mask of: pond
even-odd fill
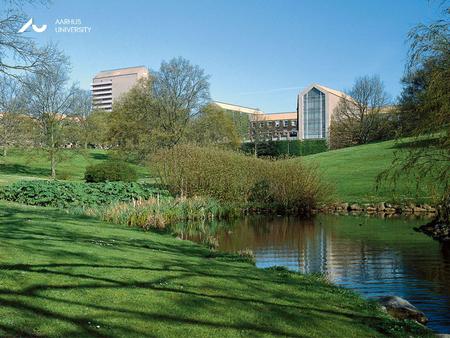
[[[230,252],[246,249],[251,249],[255,255],[257,267],[284,266],[291,270],[306,273],[323,273],[335,284],[352,289],[369,298],[390,295],[395,295],[405,298],[426,314],[429,319],[428,327],[440,333],[450,333],[450,247],[435,241],[423,234],[412,229],[424,223],[424,219],[388,218],[357,216],[317,215],[311,219],[260,216],[249,217],[220,226],[216,224],[209,232],[218,240],[218,250]],[[198,240],[198,236],[191,234],[190,239]]]

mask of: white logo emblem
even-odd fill
[[[47,28],[47,25],[45,24],[39,27],[34,24],[33,23],[33,19],[31,18],[28,22],[24,24],[18,32],[19,33],[24,33],[31,25],[32,27],[32,28],[35,32],[40,33],[44,32]]]

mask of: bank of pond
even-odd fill
[[[450,244],[437,242],[413,229],[428,219],[420,216],[400,216],[392,218],[369,217],[365,215],[353,216],[343,216],[319,214],[311,218],[288,217],[260,215],[229,221],[214,222],[207,224],[189,223],[174,225],[174,230],[180,238],[192,240],[196,242],[215,246],[218,251],[234,253],[251,253],[258,268],[280,266],[296,272],[311,274],[322,274],[333,283],[356,291],[367,299],[376,299],[386,296],[396,295],[406,299],[423,312],[429,319],[427,326],[439,333],[450,333]]]
[[[244,261],[252,261],[260,268],[280,267],[305,274],[322,275],[328,280],[338,285],[355,291],[367,298],[374,299],[384,296],[400,296],[408,300],[429,318],[428,328],[443,333],[450,332],[450,252],[448,244],[441,244],[413,229],[428,221],[423,216],[390,214],[381,218],[376,215],[360,214],[343,216],[320,213],[306,217],[277,216],[277,209],[268,209],[222,202],[206,197],[174,197],[160,186],[134,183],[128,184],[109,182],[102,184],[39,181],[17,183],[3,189],[2,198],[26,204],[59,207],[72,217],[92,217],[98,220],[173,235],[180,239],[191,240],[207,247],[215,258],[216,253],[229,253]]]
[[[260,269],[247,262],[251,256],[249,249],[240,255],[219,250],[212,250],[192,242],[175,238],[169,234],[104,222],[99,219],[56,209],[0,202],[1,265],[0,316],[0,336],[145,336],[149,334],[157,336],[183,336],[188,332],[193,336],[288,336],[421,337],[432,336],[431,332],[415,322],[395,320],[380,309],[376,302],[368,302],[349,289],[335,286],[320,274],[297,274],[279,266],[267,269]],[[216,234],[225,231],[231,235],[237,226],[230,223],[226,225],[216,224]],[[186,229],[183,236],[194,235],[187,225],[178,224],[179,230]],[[204,223],[206,231],[213,229]]]

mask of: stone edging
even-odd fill
[[[367,203],[363,204],[353,203],[336,203],[318,206],[317,208],[313,209],[313,212],[330,213],[353,213],[380,214],[397,215],[401,214],[412,215],[422,215],[433,216],[437,215],[437,208],[426,204],[415,204],[411,203],[407,204],[395,204],[383,202],[377,203]]]

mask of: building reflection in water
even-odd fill
[[[404,297],[425,312],[431,319],[429,326],[442,332],[450,332],[450,252],[449,248],[412,229],[423,221],[416,219],[386,219],[350,216],[317,215],[314,219],[306,219],[278,217],[252,217],[239,221],[230,228],[218,231],[220,250],[233,252],[243,249],[251,249],[255,255],[257,267],[283,266],[302,273],[322,273],[335,283],[355,290],[368,297],[375,297],[385,295],[396,295]]]

